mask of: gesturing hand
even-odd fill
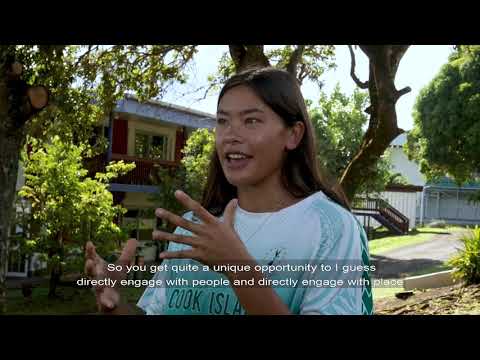
[[[136,239],[129,239],[123,250],[121,256],[115,264],[122,265],[123,271],[109,271],[107,262],[98,255],[92,242],[88,242],[86,245],[86,258],[84,271],[89,278],[97,280],[110,278],[114,280],[121,280],[126,278],[126,267],[134,256],[138,243]],[[120,294],[116,288],[105,286],[94,286],[98,310],[101,312],[108,312],[114,309],[120,303]]]
[[[226,207],[224,214],[224,221],[222,222],[211,214],[196,201],[192,199],[182,191],[176,190],[175,195],[176,199],[195,214],[204,223],[200,224],[191,222],[164,209],[156,209],[156,215],[178,226],[190,231],[195,236],[188,236],[173,234],[157,230],[152,233],[155,240],[170,241],[178,243],[190,245],[191,249],[178,251],[164,252],[160,254],[160,258],[188,258],[196,260],[209,266],[223,264],[229,264],[247,261],[252,259],[242,241],[234,229],[234,216],[237,203],[236,199],[231,200]]]

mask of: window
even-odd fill
[[[155,135],[149,134],[142,132],[137,131],[135,134],[135,156],[148,159],[155,160],[169,160],[169,151],[168,136],[164,135]]]

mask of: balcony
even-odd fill
[[[146,185],[150,186],[159,184],[155,179],[156,177],[156,170],[159,168],[167,168],[174,169],[178,166],[177,162],[160,160],[151,160],[134,157],[121,154],[117,154],[113,153],[111,157],[111,161],[118,161],[122,160],[126,163],[130,163],[134,162],[137,167],[128,173],[113,180],[114,183],[133,185]],[[107,161],[107,154],[105,153],[86,160],[85,165],[89,172],[89,176],[93,177],[96,172],[104,172]]]

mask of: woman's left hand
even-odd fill
[[[191,249],[178,251],[164,252],[160,254],[160,257],[165,259],[180,258],[188,258],[196,260],[208,266],[219,265],[239,264],[252,261],[252,257],[248,252],[244,244],[234,229],[234,217],[237,204],[237,199],[231,200],[225,208],[223,223],[211,214],[196,201],[192,199],[184,192],[177,190],[175,194],[176,199],[195,214],[204,223],[200,224],[191,222],[164,209],[158,208],[155,212],[156,216],[166,220],[178,226],[190,231],[195,236],[188,236],[173,234],[157,230],[153,232],[153,240],[171,241],[178,243],[190,245]]]

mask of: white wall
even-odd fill
[[[413,192],[381,192],[380,197],[387,201],[390,205],[407,217],[409,220],[409,229],[413,229],[416,225],[417,203],[417,193]],[[381,226],[381,224],[372,218],[370,218],[370,226],[375,227]],[[363,216],[355,215],[360,222],[363,226],[364,221]]]
[[[171,126],[166,125],[154,124],[144,121],[137,119],[130,118],[128,124],[128,149],[127,151],[129,156],[135,156],[135,130],[142,130],[147,132],[153,135],[164,135],[168,136],[168,160],[173,161],[175,160],[175,153],[176,132],[176,128]]]
[[[387,201],[390,205],[399,211],[409,219],[409,229],[415,227],[416,221],[417,199],[417,192],[382,192],[381,197]]]
[[[425,177],[421,173],[419,169],[419,165],[412,161],[408,160],[407,156],[404,152],[402,147],[390,147],[391,156],[391,160],[393,167],[393,171],[401,174],[408,180],[409,184],[420,186],[425,185]]]
[[[25,181],[24,170],[22,165],[19,161],[19,164],[17,176],[16,188],[17,192],[25,183]]]

